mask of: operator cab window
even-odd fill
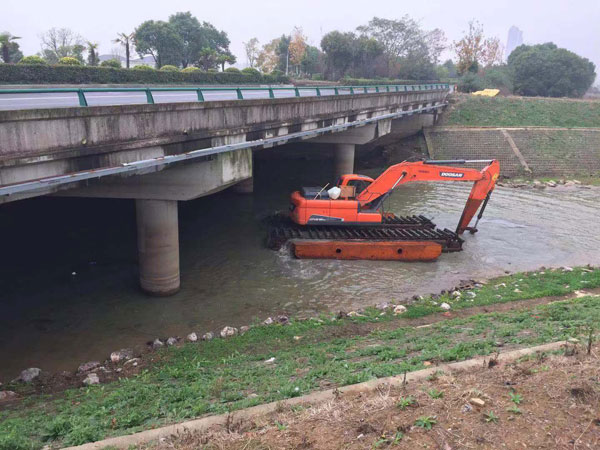
[[[350,180],[347,184],[349,185],[347,186],[351,186],[355,187],[355,195],[359,194],[367,188],[370,184],[370,182],[365,180]]]

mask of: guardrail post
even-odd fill
[[[386,85],[386,92],[390,92],[389,87],[389,85]]]
[[[399,91],[399,87],[397,84],[395,87],[395,92],[398,92]]]
[[[79,105],[83,107],[87,107],[88,105],[84,92],[81,88],[77,92],[78,95]]]
[[[150,89],[146,89],[145,91],[148,105],[149,104],[153,104],[155,103],[153,97],[152,93]]]
[[[320,88],[318,86],[316,89],[316,94],[317,96],[321,96]]]
[[[204,97],[201,89],[197,89],[197,93],[198,101],[202,102],[204,101]]]
[[[350,86],[350,94],[353,95],[354,94],[354,90],[352,86]]]
[[[298,87],[295,87],[295,95],[296,97],[300,97],[300,93]]]
[[[241,100],[245,99],[244,98],[242,94],[242,90],[239,88],[236,89],[237,95],[237,99]]]
[[[339,95],[339,92],[337,87],[334,87],[334,95],[337,95],[335,96]]]
[[[275,98],[273,88],[271,87],[268,88],[269,94],[269,98]]]
[[[381,92],[379,90],[379,86],[375,86],[376,93],[377,93]]]

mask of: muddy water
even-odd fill
[[[255,196],[240,196],[227,192],[180,205],[182,291],[170,298],[149,298],[138,292],[136,278],[135,218],[132,201],[44,198],[2,206],[0,212],[3,255],[0,264],[0,380],[6,381],[25,367],[36,366],[49,371],[74,370],[80,362],[105,358],[113,349],[141,344],[157,336],[184,335],[192,330],[202,332],[226,325],[240,325],[281,312],[306,315],[325,310],[349,309],[407,297],[415,294],[439,291],[465,278],[489,276],[552,265],[600,264],[599,189],[549,189],[544,191],[497,188],[476,235],[467,235],[463,253],[445,254],[436,263],[414,263],[351,261],[311,261],[294,259],[285,251],[275,252],[264,248],[265,229],[261,219],[274,210],[287,208],[288,191],[301,185],[326,183],[330,167],[320,162],[276,162],[257,166]],[[459,183],[445,184],[418,184],[402,187],[385,206],[397,214],[425,214],[442,227],[455,228],[470,187]]]

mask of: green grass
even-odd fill
[[[473,96],[464,96],[448,113],[445,125],[479,126],[511,127],[530,126],[567,127],[600,127],[600,101],[581,101],[560,99],[503,97],[490,98]]]
[[[14,408],[0,412],[0,450],[38,449],[45,444],[74,445],[111,436],[130,433],[207,414],[217,414],[272,401],[303,395],[327,385],[345,385],[425,368],[424,361],[442,362],[463,360],[478,355],[486,355],[498,351],[499,339],[507,346],[528,346],[581,335],[586,324],[600,321],[600,298],[584,297],[579,299],[511,312],[485,314],[440,322],[426,328],[413,328],[390,313],[380,317],[380,311],[368,309],[363,317],[335,320],[325,317],[303,321],[292,321],[290,326],[257,326],[244,335],[229,339],[162,349],[160,362],[137,376],[109,384],[69,390],[55,397],[34,396]],[[456,309],[476,305],[566,293],[575,289],[600,286],[600,269],[587,272],[580,267],[571,272],[547,271],[543,274],[519,274],[498,279],[476,290],[474,298],[445,299]],[[405,315],[415,317],[440,310],[431,299],[426,299],[408,309]],[[272,365],[263,362],[272,357],[276,358]],[[303,336],[302,340],[296,341],[293,336]],[[518,285],[522,293],[513,292]]]

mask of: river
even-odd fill
[[[192,331],[202,333],[228,325],[239,326],[283,312],[294,315],[307,315],[322,311],[347,310],[449,288],[462,279],[487,277],[545,266],[600,264],[599,200],[600,188],[558,188],[545,190],[496,188],[476,235],[467,234],[463,252],[442,255],[436,263],[410,263],[375,261],[296,260],[285,250],[277,252],[265,248],[264,217],[276,210],[286,210],[290,191],[302,185],[318,185],[327,181],[331,168],[321,161],[293,161],[279,160],[257,164],[254,195],[246,196],[226,192],[180,204],[181,291],[171,298],[149,298],[137,288],[134,202],[125,200],[39,198],[0,206],[0,230],[3,250],[0,265],[0,380],[7,381],[29,366],[51,371],[74,370],[80,362],[105,358],[115,349],[139,345],[156,337],[183,336]],[[462,183],[406,185],[400,188],[387,203],[387,209],[399,215],[422,214],[433,219],[439,227],[455,228],[470,187]],[[374,176],[382,169],[362,171]]]

